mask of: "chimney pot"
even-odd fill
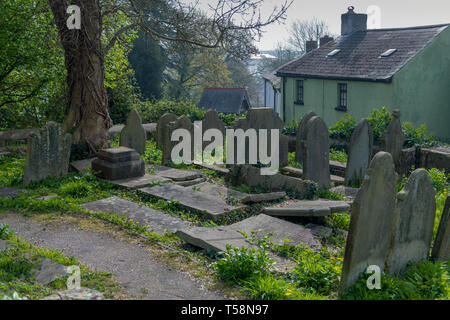
[[[329,37],[328,35],[323,36],[325,37],[320,38],[320,47],[321,47],[326,44],[334,40],[334,38],[333,37]]]
[[[367,21],[368,17],[367,14],[358,14],[354,12],[355,7],[351,6],[350,6],[347,13],[341,15],[341,35],[343,36],[359,31],[366,31],[367,29]]]
[[[315,49],[317,49],[318,43],[317,41],[309,40],[311,41],[306,41],[306,53],[307,53]]]

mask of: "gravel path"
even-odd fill
[[[16,231],[16,235],[21,237],[41,247],[60,250],[67,256],[74,256],[81,262],[94,270],[110,272],[116,275],[117,280],[126,290],[129,295],[143,299],[193,299],[197,300],[216,299],[226,299],[219,293],[209,291],[203,287],[200,281],[194,280],[190,275],[172,269],[166,265],[155,260],[149,251],[136,245],[125,241],[119,240],[108,234],[85,231],[73,225],[66,225],[60,224],[56,228],[45,226],[17,214],[0,214],[0,223],[9,224],[11,229]]]

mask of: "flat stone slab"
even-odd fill
[[[290,244],[299,244],[303,243],[312,249],[319,249],[321,246],[320,242],[314,236],[310,229],[308,229],[300,225],[264,214],[259,214],[259,215],[251,217],[229,226],[230,229],[241,232],[245,232],[249,236],[253,235],[259,238],[261,238],[267,235],[271,234],[271,241],[274,243],[283,244],[287,240],[291,240]]]
[[[170,201],[177,201],[186,208],[204,213],[208,219],[214,220],[223,216],[240,208],[238,207],[228,205],[225,201],[218,197],[207,194],[202,192],[196,191],[189,187],[184,187],[173,184],[165,184],[167,185],[138,189],[143,193],[162,199]]]
[[[216,165],[204,164],[194,164],[197,166],[201,168],[202,168],[214,171],[219,174],[221,175],[225,175],[229,173],[230,171],[229,169],[221,167]]]
[[[288,239],[292,241],[285,243],[298,244],[304,244],[313,249],[319,249],[321,246],[320,241],[317,240],[311,230],[302,226],[280,219],[268,216],[268,215],[261,214],[246,219],[240,222],[227,226],[209,228],[207,227],[191,227],[177,231],[176,235],[190,244],[206,249],[210,249],[216,251],[225,251],[228,244],[234,247],[255,247],[243,236],[244,231],[249,237],[253,236],[257,238],[261,238],[271,233],[271,242],[282,244]]]
[[[42,258],[40,264],[39,268],[34,270],[34,282],[41,284],[46,285],[59,278],[67,275],[67,267],[61,264],[57,263],[52,260],[46,258]]]
[[[78,172],[80,172],[84,174],[90,174],[89,170],[87,169],[92,169],[92,161],[96,159],[96,157],[92,158],[75,161],[70,163],[70,168]]]
[[[154,232],[158,234],[163,235],[167,230],[173,233],[182,228],[189,226],[189,224],[181,219],[133,202],[117,197],[113,197],[104,199],[88,203],[82,204],[84,208],[94,212],[104,212],[128,218],[140,223],[142,226],[149,227]]]
[[[203,173],[199,171],[186,170],[182,170],[168,167],[164,166],[154,165],[149,165],[148,167],[151,171],[153,173],[156,175],[173,180],[174,181],[185,181],[192,180],[203,177]]]
[[[301,201],[290,201],[286,203],[279,205],[271,207],[267,207],[263,209],[263,213],[273,216],[296,217],[314,217],[327,216],[333,213],[343,212],[351,210],[351,205],[344,201],[316,200],[312,201],[304,200]]]
[[[220,197],[223,200],[228,201],[232,199],[240,200],[241,199],[249,195],[226,187],[221,185],[217,185],[212,183],[206,182],[202,182],[204,183],[199,184],[194,187],[194,189],[212,196]]]
[[[286,197],[286,193],[284,192],[273,192],[269,193],[255,194],[250,194],[241,199],[242,204],[243,203],[254,203],[277,200]]]
[[[332,234],[333,230],[331,228],[315,224],[307,224],[305,227],[309,229],[311,229],[312,233],[316,236],[324,238],[328,238]]]
[[[130,189],[137,189],[149,186],[158,183],[167,183],[172,181],[168,179],[160,176],[148,174],[143,175],[145,176],[140,177],[123,179],[121,180],[112,180],[114,181],[105,180],[105,181],[123,188]]]
[[[184,181],[180,181],[176,182],[176,184],[181,186],[186,187],[196,185],[202,183],[206,181],[205,178],[196,178],[198,179]]]
[[[8,197],[10,198],[14,198],[21,194],[24,190],[15,188],[6,187],[0,189],[0,198],[4,198]]]
[[[292,176],[298,178],[302,178],[303,176],[303,170],[301,169],[287,166],[280,169],[281,173],[287,175]],[[343,177],[334,175],[330,175],[330,180],[336,185],[340,185],[344,184],[345,180]]]
[[[348,198],[354,199],[356,196],[359,190],[359,188],[354,188],[341,185],[336,187],[330,188],[330,191],[336,193],[340,194]]]

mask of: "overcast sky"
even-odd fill
[[[372,5],[378,6],[381,11],[381,28],[403,27],[450,23],[450,0],[353,0],[349,1],[345,0],[295,0],[288,10],[285,24],[274,24],[265,28],[266,31],[258,45],[261,50],[268,50],[273,49],[278,41],[285,41],[288,37],[287,31],[288,27],[293,20],[298,19],[303,20],[315,17],[326,21],[332,33],[336,35],[340,35],[340,16],[347,11],[348,6],[353,5],[356,13],[366,13],[367,8]],[[264,0],[264,4],[262,8],[262,13],[269,14],[275,5],[280,5],[284,0]],[[215,0],[201,0],[203,6],[205,2],[215,3]]]

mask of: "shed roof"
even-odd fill
[[[245,88],[205,88],[201,97],[201,99],[198,105],[200,108],[207,109],[213,109],[218,112],[230,114],[230,113],[234,113],[238,114],[247,109],[251,107],[247,92]]]

